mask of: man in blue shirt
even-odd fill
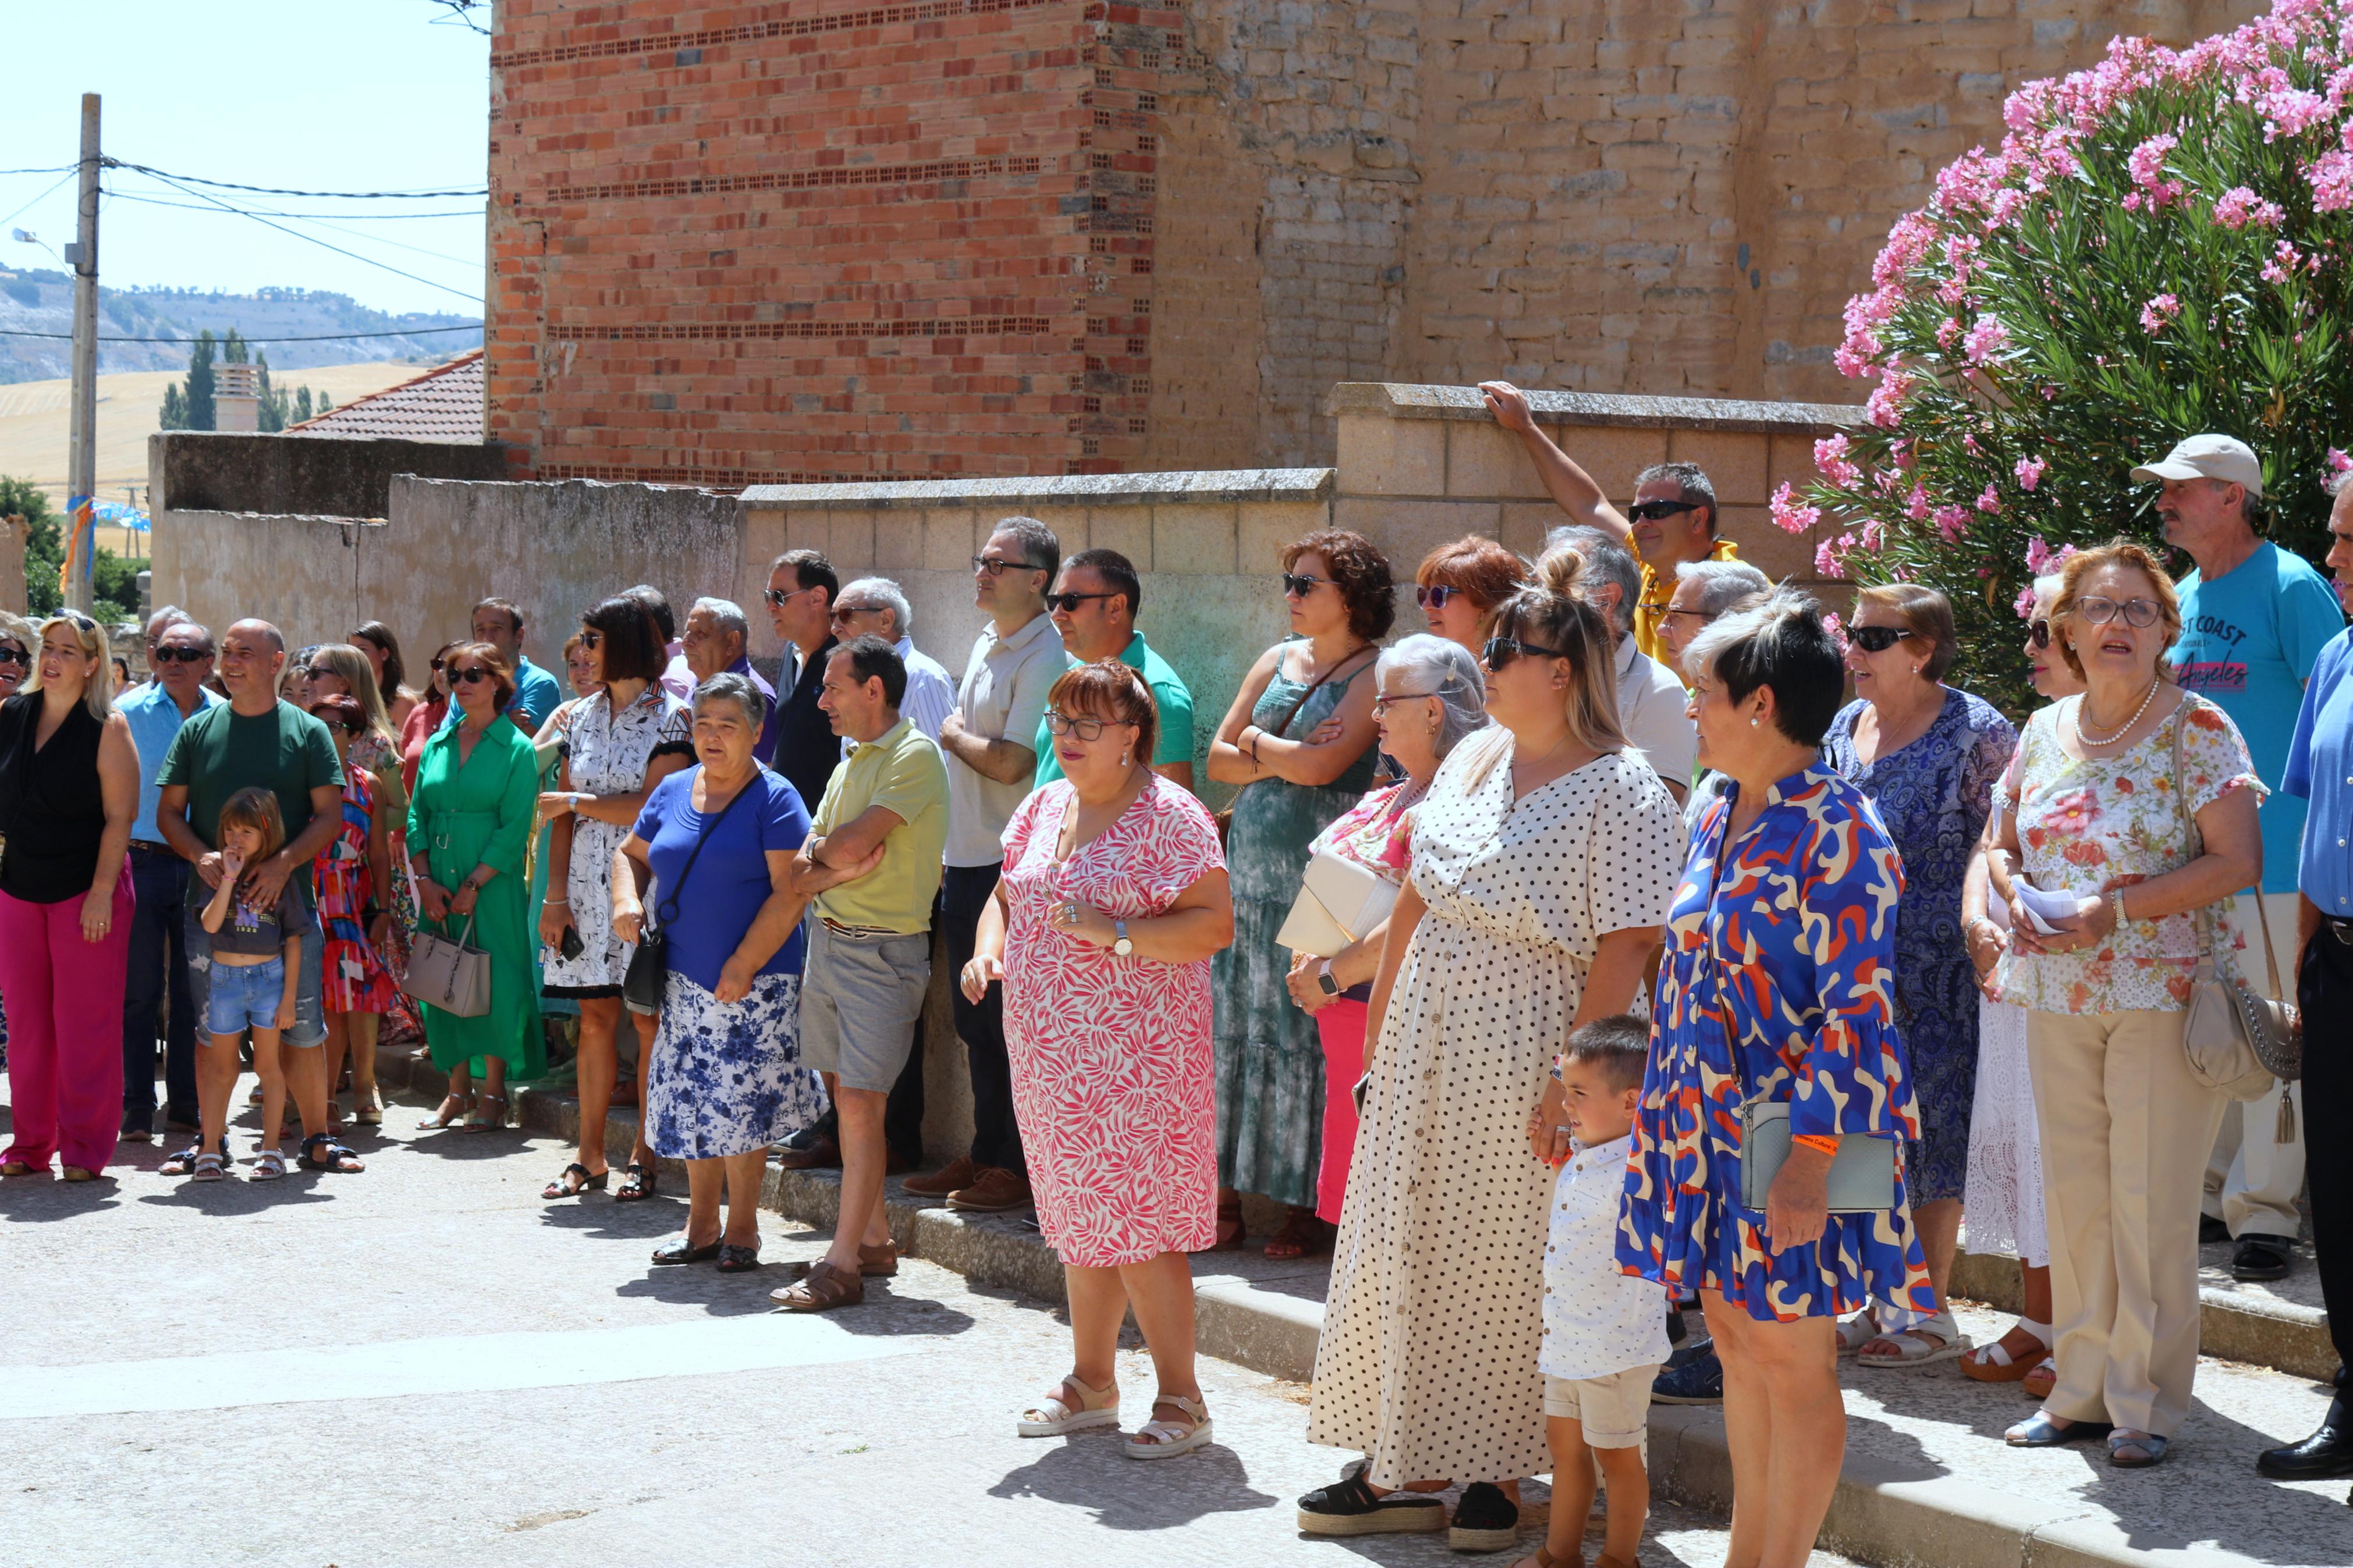
[[[2259,809],[2263,845],[2263,909],[2272,930],[2284,937],[2295,914],[2298,851],[2306,812],[2304,800],[2279,788],[2288,743],[2316,659],[2346,622],[2329,584],[2306,562],[2256,535],[2257,506],[2263,495],[2261,466],[2251,447],[2229,436],[2208,434],[2185,438],[2161,461],[2132,469],[2133,479],[2163,486],[2156,506],[2168,542],[2189,554],[2197,568],[2179,584],[2183,630],[2170,652],[2179,684],[2214,701],[2232,718],[2246,742],[2258,776],[2273,792]],[[2295,1092],[2289,1085],[2251,1103],[2228,1107],[2207,1171],[2204,1234],[2234,1240],[2233,1275],[2243,1280],[2277,1280],[2291,1270],[2306,1155],[2299,1120],[2280,1100]],[[2240,926],[2250,944],[2245,972],[2259,987],[2265,984],[2263,924],[2242,896]]]
[[[2315,667],[2291,738],[2281,790],[2309,805],[2299,865],[2296,994],[2306,1028],[2302,1101],[2327,1120],[2326,1134],[2310,1145],[2307,1173],[2316,1270],[2339,1362],[2353,1362],[2353,1144],[2343,1136],[2337,1112],[2353,1106],[2353,1051],[2348,1051],[2348,1017],[2353,1014],[2353,634],[2341,634],[2323,649]],[[2348,1407],[2347,1371],[2341,1364],[2336,1376],[2339,1391],[2319,1429],[2300,1442],[2268,1450],[2257,1461],[2260,1472],[2277,1479],[2302,1479],[2353,1475],[2353,1407]],[[2353,605],[2353,485],[2339,484],[2329,521],[2332,545],[2327,556],[2340,599]]]
[[[533,664],[522,651],[526,624],[522,607],[507,598],[491,597],[478,603],[471,611],[470,634],[473,640],[491,645],[514,671],[514,695],[505,712],[527,736],[533,736],[564,697],[555,677]],[[451,702],[443,727],[453,727],[461,717],[459,704]]]
[[[195,1058],[196,1021],[184,930],[186,867],[158,828],[159,774],[172,741],[186,719],[223,700],[203,684],[213,673],[216,647],[209,629],[182,617],[163,626],[148,646],[153,680],[127,693],[115,704],[128,722],[140,763],[141,794],[129,851],[135,895],[123,1003],[124,1104],[120,1135],[127,1142],[150,1142],[155,1108],[154,1058],[158,1016],[169,998],[165,1033],[165,1115],[168,1131],[196,1131],[199,1115]]]

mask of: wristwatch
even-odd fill
[[[1329,961],[1325,961],[1319,967],[1316,976],[1317,984],[1322,993],[1328,996],[1338,996],[1342,989],[1332,974]]]
[[[1115,919],[1113,922],[1115,938],[1111,950],[1118,956],[1130,956],[1134,951],[1134,945],[1128,932],[1127,923],[1124,919]]]

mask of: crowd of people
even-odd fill
[[[2039,1400],[2011,1445],[2103,1440],[2114,1466],[2158,1464],[2188,1414],[2198,1345],[2198,1242],[2221,1228],[2250,1279],[2291,1268],[2306,1165],[2300,1084],[2211,1080],[2184,1035],[2200,985],[2288,971],[2312,1018],[2353,986],[2353,660],[2337,593],[2353,594],[2353,500],[2333,512],[2337,584],[2262,538],[2262,468],[2235,439],[2199,436],[2132,474],[2196,569],[2179,583],[2137,543],[2074,552],[2035,584],[2026,645],[2044,708],[2011,718],[1951,683],[1964,654],[1942,594],[1902,582],[1860,591],[1847,625],[1741,560],[1699,468],[1646,469],[1622,512],[1503,383],[1485,395],[1568,518],[1533,563],[1478,536],[1433,549],[1412,571],[1422,629],[1389,641],[1404,593],[1374,542],[1335,527],[1291,542],[1274,563],[1290,624],[1203,736],[1185,682],[1145,637],[1143,581],[1115,550],[1071,554],[1037,519],[1003,519],[971,562],[979,630],[960,678],[916,650],[907,595],[797,549],[774,562],[765,608],[789,655],[773,684],[751,665],[744,609],[635,587],[587,607],[561,651],[571,695],[528,657],[525,611],[490,597],[411,688],[397,638],[379,621],[301,651],[257,619],[215,633],[167,607],[147,626],[148,681],[121,693],[100,628],[70,612],[0,636],[0,968],[15,1132],[0,1173],[90,1180],[153,1130],[159,1045],[172,1175],[231,1175],[230,1102],[249,1049],[262,1115],[250,1178],[279,1178],[287,1100],[305,1167],[355,1174],[337,1091],[347,1062],[357,1121],[381,1121],[373,1056],[386,1029],[414,1026],[448,1085],[426,1130],[501,1127],[512,1085],[548,1070],[548,1016],[573,1016],[581,1138],[543,1198],[649,1198],[668,1159],[687,1168],[687,1223],[650,1263],[757,1269],[763,1164],[840,1166],[841,1216],[824,1256],[773,1294],[787,1311],[843,1311],[897,1268],[885,1181],[921,1163],[922,1022],[938,933],[973,1094],[972,1144],[904,1189],[972,1213],[1030,1207],[1067,1271],[1071,1370],[1016,1422],[1025,1436],[1119,1426],[1119,1325],[1134,1310],[1158,1383],[1128,1455],[1168,1458],[1212,1438],[1194,1361],[1191,1254],[1246,1247],[1245,1194],[1282,1205],[1269,1257],[1334,1257],[1309,1435],[1365,1456],[1298,1505],[1310,1534],[1445,1528],[1465,1551],[1514,1543],[1521,1479],[1549,1471],[1559,1498],[1535,1568],[1579,1559],[1585,1506],[1607,1479],[1609,1565],[1630,1565],[1643,1521],[1642,1441],[1651,1402],[1722,1403],[1732,1440],[1734,1561],[1801,1563],[1826,1511],[1845,1444],[1838,1363],[1896,1372],[1949,1361]],[[1947,1299],[1966,1216],[1973,1249],[2017,1255],[2027,1310],[2000,1340],[1972,1346]],[[2315,1255],[2341,1342],[2353,1338],[2348,1165],[2325,1139],[2308,1148]],[[2353,1474],[2353,1425],[2341,1400],[2310,1439],[2261,1456],[2274,1476]],[[603,1140],[617,1096],[644,1108],[617,1184]],[[2316,1105],[2341,1089],[2325,1050],[2311,1058]]]

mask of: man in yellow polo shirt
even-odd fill
[[[795,873],[859,871],[813,898],[801,1000],[801,1065],[824,1072],[838,1112],[842,1172],[840,1215],[828,1254],[802,1280],[772,1297],[790,1310],[820,1311],[861,1301],[863,1274],[896,1272],[883,1202],[887,1159],[884,1119],[889,1092],[907,1063],[930,980],[930,923],[942,870],[949,813],[947,775],[939,746],[898,711],[907,688],[907,668],[890,642],[870,634],[839,646],[828,658],[818,705],[854,750],[832,773]]]
[[[1519,437],[1548,492],[1572,522],[1596,526],[1633,550],[1642,563],[1641,595],[1634,611],[1632,629],[1638,650],[1651,658],[1665,660],[1659,629],[1676,585],[1678,567],[1687,562],[1736,560],[1738,552],[1732,540],[1717,537],[1718,508],[1712,482],[1696,464],[1675,462],[1655,465],[1637,475],[1633,502],[1624,514],[1612,506],[1596,481],[1536,425],[1528,395],[1505,381],[1492,381],[1479,385],[1488,408],[1503,427]]]

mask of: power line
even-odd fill
[[[223,210],[246,216],[277,231],[318,246],[362,263],[458,296],[463,299],[480,300],[480,291],[471,292],[393,267],[261,216],[199,191],[190,190],[177,183],[176,178],[141,166],[117,163],[119,167],[132,168],[158,179],[185,194],[195,196]]]
[[[438,197],[488,196],[488,188],[396,191],[343,192],[263,187],[174,174],[106,156],[100,161],[106,166],[127,169],[170,182],[182,181],[216,187],[253,193],[329,199],[417,199]]]
[[[366,241],[405,250],[457,265],[470,267],[479,264],[480,258],[453,256],[379,236],[348,228],[340,223],[326,221],[324,216],[300,215],[278,212],[248,213],[240,215],[265,217],[287,217],[362,238]],[[218,213],[223,208],[188,204],[166,203],[110,190],[106,194],[110,200],[118,199],[174,207],[178,209]],[[470,216],[479,218],[483,215],[476,213]]]
[[[301,213],[268,210],[262,216],[293,218],[333,218],[344,221],[385,221],[462,217],[480,219],[486,216],[485,208],[467,208],[436,212],[395,214],[363,211],[322,213]],[[174,203],[153,197],[111,192],[117,199],[184,210],[215,211],[219,209],[189,203]]]
[[[482,331],[485,323],[478,322],[467,325],[427,328],[394,328],[366,332],[262,337],[247,337],[240,333],[240,341],[255,343],[372,340]],[[199,339],[112,336],[100,334],[97,341],[103,342],[195,345]],[[0,336],[36,338],[70,341],[73,335],[69,332],[50,332],[24,330],[0,329]]]
[[[63,172],[69,173],[78,169],[78,165],[62,165],[40,168],[26,168],[0,170],[0,176],[24,175],[59,173]]]
[[[60,179],[4,218],[0,218],[0,225],[5,225],[45,199],[74,177],[79,168],[69,168]]]

